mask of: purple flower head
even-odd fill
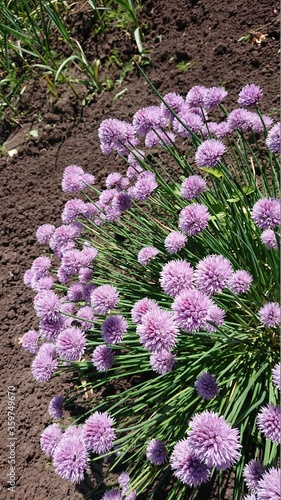
[[[239,94],[238,100],[238,104],[239,104],[244,107],[253,107],[257,105],[263,94],[263,92],[260,86],[253,84],[246,84],[242,89]]]
[[[164,350],[169,350],[176,345],[177,339],[179,332],[178,328],[175,323],[172,315],[170,311],[165,311],[157,308],[149,310],[142,318],[142,323],[137,325],[137,332],[140,337],[140,342],[151,352],[156,352]]]
[[[77,198],[67,201],[66,203],[63,210],[61,217],[64,224],[69,224],[76,221],[79,216],[79,215],[84,213],[86,209],[85,204],[81,199]]]
[[[173,129],[176,133],[180,134],[183,139],[187,138],[191,136],[189,129],[194,133],[198,133],[202,130],[203,122],[201,115],[193,112],[185,106],[179,113],[177,118],[174,119],[173,124]],[[179,122],[178,117],[180,120]]]
[[[33,262],[31,269],[33,272],[33,280],[37,281],[39,279],[43,277],[48,276],[49,272],[49,268],[51,267],[51,260],[49,257],[41,256],[36,258]]]
[[[249,490],[253,490],[256,491],[258,484],[258,483],[265,471],[265,469],[261,461],[259,460],[251,460],[244,468],[243,472],[243,476],[247,487]]]
[[[159,252],[155,247],[148,246],[143,248],[139,251],[137,259],[139,263],[143,266],[145,266],[153,259],[154,259]]]
[[[70,301],[77,302],[84,300],[84,285],[81,283],[73,283],[73,284],[69,286],[67,293],[67,297]]]
[[[278,250],[278,246],[276,236],[273,230],[271,229],[265,229],[261,234],[261,240],[264,245],[270,250],[271,249]]]
[[[165,143],[166,144],[171,147],[174,144],[175,140],[175,134],[171,132],[167,131],[168,132],[164,132],[161,130],[150,130],[152,131],[148,132],[145,138],[145,146],[149,148],[152,148],[158,146],[163,147]]]
[[[64,435],[54,451],[53,460],[53,464],[56,473],[64,479],[68,480],[74,483],[80,483],[84,478],[84,474],[88,464],[89,459],[87,450],[83,441],[78,435],[66,436]]]
[[[276,468],[272,467],[264,473],[258,484],[256,492],[257,496],[257,500],[280,500],[280,492],[281,488],[280,481],[281,474],[280,473],[280,468]]]
[[[121,193],[116,194],[113,200],[112,205],[113,209],[117,210],[119,212],[125,212],[125,211],[130,209],[132,205],[132,201],[131,198],[128,193],[123,192],[119,192]]]
[[[130,477],[128,473],[124,472],[123,472],[119,475],[118,479],[118,483],[122,490],[122,491],[127,489],[128,486],[130,481]]]
[[[114,286],[108,285],[101,285],[94,289],[90,297],[91,305],[94,310],[97,314],[105,315],[106,314],[117,305],[119,299],[118,298],[119,295],[117,290]]]
[[[203,142],[197,149],[195,157],[196,164],[200,167],[207,167],[211,168],[216,166],[220,162],[222,155],[226,152],[226,148],[223,143],[216,139],[210,139]]]
[[[249,112],[249,117],[251,124],[252,131],[257,134],[263,133],[264,129],[264,124],[266,128],[268,128],[272,125],[273,121],[269,116],[263,115],[262,120],[260,117],[257,113],[253,112]]]
[[[128,147],[130,148],[138,143],[138,140],[135,136],[135,131],[133,127],[130,123],[116,119],[111,119],[111,118],[103,121],[100,126],[98,132],[100,143],[101,149],[104,155],[108,155],[114,151],[116,151],[121,155],[128,154]]]
[[[120,315],[116,315],[114,316],[110,316],[106,318],[101,327],[102,333],[103,338],[106,343],[111,344],[116,344],[122,341],[124,333],[127,331],[127,323],[124,317]]]
[[[238,129],[243,132],[245,132],[251,128],[251,117],[250,113],[246,110],[242,108],[239,108],[234,110],[228,115],[227,122],[230,131],[237,129]]]
[[[195,387],[200,397],[204,399],[209,400],[217,396],[220,390],[219,386],[217,384],[215,377],[213,376],[208,372],[203,372],[197,379],[195,383]]]
[[[205,181],[201,176],[197,175],[194,175],[190,176],[184,180],[181,186],[181,195],[187,200],[191,200],[199,197],[199,195],[207,189],[207,185]]]
[[[280,406],[276,406],[269,404],[261,409],[258,414],[257,419],[257,425],[265,437],[278,444],[280,444],[280,433],[281,429],[280,410]]]
[[[160,274],[160,284],[163,291],[169,296],[174,297],[183,291],[188,289],[193,286],[194,274],[193,270],[191,266],[187,261],[183,260],[173,260],[164,265]]]
[[[61,267],[66,270],[66,272],[70,275],[77,274],[82,266],[82,253],[80,250],[76,249],[72,249],[65,251],[61,260]]]
[[[133,117],[133,125],[136,132],[137,133],[142,136],[145,137],[149,131],[153,128],[159,129],[160,128],[164,128],[166,125],[166,120],[164,116],[161,108],[157,106],[150,106],[141,109],[137,111]]]
[[[194,236],[198,234],[204,230],[207,226],[210,215],[206,206],[202,204],[194,203],[182,209],[179,215],[179,228],[188,236]]]
[[[63,251],[75,247],[75,239],[80,235],[81,231],[78,226],[73,223],[68,225],[62,225],[57,228],[50,239],[49,245],[57,257],[61,258],[63,254]]]
[[[34,355],[38,353],[39,347],[38,341],[39,339],[39,333],[34,330],[30,330],[24,334],[22,338],[22,345],[25,350],[29,353]]]
[[[224,470],[228,468],[237,461],[240,455],[239,450],[241,447],[239,443],[239,431],[235,427],[234,429],[227,423],[223,417],[211,411],[207,410],[200,414],[198,412],[189,422],[188,441],[191,451],[209,467],[215,467],[219,470]]]
[[[205,330],[211,333],[217,331],[217,326],[222,326],[224,322],[225,312],[226,311],[222,309],[217,306],[218,305],[214,305],[209,308],[205,326],[204,327]]]
[[[51,224],[46,224],[39,226],[36,232],[36,237],[38,242],[43,245],[48,244],[50,239],[53,234],[55,230],[55,226]]]
[[[279,325],[280,325],[280,305],[277,303],[273,302],[269,302],[259,309],[258,314],[260,318],[262,324],[269,327],[275,327]]]
[[[38,292],[49,290],[53,287],[54,283],[54,279],[50,276],[46,276],[41,278],[34,284],[34,290]]]
[[[137,180],[131,192],[130,193],[133,198],[139,201],[146,201],[147,199],[151,194],[158,186],[156,179],[155,173],[148,171],[144,171],[139,174],[139,175]]]
[[[62,436],[62,431],[58,424],[54,423],[45,428],[41,435],[40,440],[40,444],[42,449],[48,456],[52,456]]]
[[[115,422],[113,418],[109,416],[106,412],[101,413],[101,412],[96,411],[89,417],[86,420],[83,427],[83,435],[87,448],[91,450],[98,455],[105,454],[111,450],[113,446],[113,442],[115,438],[115,432],[113,426]]]
[[[90,186],[94,184],[95,182],[95,176],[91,174],[87,173],[84,173],[83,177],[84,187],[85,188],[88,186],[86,185],[90,185]]]
[[[185,245],[187,241],[187,239],[185,235],[179,231],[171,231],[173,232],[169,233],[167,237],[165,238],[164,243],[166,249],[169,254],[174,254],[180,251]]]
[[[272,229],[272,228],[280,225],[280,200],[276,198],[263,198],[255,203],[252,210],[252,218],[257,226],[261,229]]]
[[[227,121],[220,122],[222,123],[217,124],[215,135],[216,135],[218,139],[221,139],[226,136],[230,134],[231,132],[229,125]]]
[[[183,439],[176,444],[172,453],[171,458],[171,467],[174,471],[174,475],[182,482],[190,486],[197,486],[204,482],[208,481],[210,474],[210,468],[191,451],[188,443],[188,439]]]
[[[83,306],[77,310],[77,318],[81,323],[81,327],[84,331],[85,330],[93,328],[93,323],[91,323],[95,320],[93,312],[90,306]]]
[[[164,444],[161,440],[156,439],[152,439],[148,444],[146,450],[146,455],[148,459],[152,464],[157,465],[161,465],[165,463],[168,459],[166,448]]]
[[[192,288],[187,290],[176,296],[172,305],[175,320],[179,327],[188,332],[195,332],[205,327],[210,307],[214,306],[213,301],[204,293],[196,289]]]
[[[202,86],[199,85],[192,87],[187,94],[186,98],[186,102],[190,108],[197,107],[204,107],[204,99],[208,90],[205,86]]]
[[[58,395],[51,399],[51,400],[48,407],[48,411],[50,416],[54,419],[61,419],[63,415],[63,410],[62,406],[64,399],[64,397],[60,395]]]
[[[280,121],[273,126],[269,132],[266,140],[266,144],[270,151],[272,152],[280,155]]]
[[[255,493],[251,493],[251,494],[244,495],[242,499],[243,500],[256,500],[256,496]]]
[[[105,372],[109,370],[112,366],[114,358],[114,352],[106,345],[98,345],[93,352],[92,356],[92,360],[93,364],[97,370],[97,371],[101,372]]]
[[[280,362],[276,364],[275,364],[272,371],[272,379],[277,388],[280,390],[281,382],[281,364]]]
[[[185,102],[184,98],[180,95],[176,93],[172,92],[169,93],[164,95],[162,99],[166,102],[161,102],[160,108],[161,108],[164,117],[171,123],[172,123],[174,119],[174,115],[172,113],[168,108],[166,104],[177,114],[179,113],[181,109]]]
[[[149,299],[146,297],[135,303],[131,311],[131,313],[132,319],[134,323],[140,324],[142,321],[143,316],[149,311],[153,309],[158,308],[159,310],[159,307],[156,301],[152,299]]]
[[[107,490],[103,496],[101,500],[122,500],[123,498],[123,496],[121,492],[115,488],[110,488],[112,489]]]
[[[211,255],[202,259],[198,264],[196,268],[195,274],[196,278],[196,284],[198,289],[204,291],[206,294],[211,295],[215,294],[217,292],[222,292],[224,288],[228,286],[228,282],[232,276],[232,272],[233,273],[230,261],[221,255]]]
[[[56,345],[57,351],[60,357],[68,361],[80,361],[81,357],[84,352],[86,343],[86,339],[84,334],[79,328],[75,327],[69,327],[62,331],[58,336],[56,341]]]
[[[23,281],[25,285],[25,286],[30,288],[32,287],[32,283],[34,278],[34,272],[31,268],[26,270],[23,277]]]
[[[82,267],[79,271],[78,274],[78,278],[80,283],[85,284],[89,283],[91,280],[93,276],[93,271],[90,269],[86,267]]]
[[[208,111],[218,106],[221,102],[228,94],[229,93],[222,88],[223,87],[219,87],[213,86],[215,87],[210,87],[205,93],[203,97],[203,107]]]
[[[80,437],[82,440],[83,436],[83,426],[81,426],[69,425],[65,430],[63,437],[67,437],[74,436]]]
[[[81,262],[83,266],[84,267],[91,266],[92,262],[96,257],[98,253],[98,250],[92,246],[88,246],[84,245],[82,250],[81,253]]]
[[[62,191],[70,193],[82,191],[85,187],[85,185],[83,181],[84,172],[82,168],[78,166],[74,165],[69,165],[71,166],[66,167],[63,174],[62,183]]]
[[[211,121],[202,126],[201,132],[204,138],[209,138],[211,134],[212,135],[216,135],[216,133],[218,125],[216,122]]]
[[[243,270],[239,270],[235,272],[234,272],[230,278],[228,282],[228,288],[234,293],[238,294],[247,293],[253,280],[253,277],[247,271]]]
[[[57,363],[55,346],[53,344],[45,343],[40,347],[38,352],[32,363],[31,368],[32,373],[35,379],[40,382],[45,382],[49,380],[57,368]]]
[[[105,184],[106,184],[106,188],[109,189],[118,188],[123,189],[122,184],[122,179],[123,179],[122,175],[118,172],[113,172],[109,174],[108,173]]]
[[[146,154],[144,150],[134,148],[133,152],[129,153],[127,160],[130,166],[134,168],[135,174],[132,179],[127,173],[127,177],[131,180],[139,173],[143,170],[140,161],[144,161],[145,159]]]
[[[176,358],[170,351],[165,350],[161,350],[161,351],[153,353],[150,358],[150,363],[153,370],[157,373],[161,375],[172,371]]]
[[[49,342],[54,342],[58,336],[62,328],[64,327],[65,323],[65,318],[63,318],[61,314],[59,317],[53,320],[51,320],[45,319],[41,320],[39,329],[40,333],[41,336]]]

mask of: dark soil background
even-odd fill
[[[66,198],[60,188],[63,169],[70,164],[80,165],[85,171],[95,174],[99,185],[109,172],[118,168],[113,157],[104,157],[100,151],[97,132],[100,123],[104,118],[113,117],[130,120],[138,108],[158,102],[141,75],[135,71],[128,75],[121,85],[99,95],[84,108],[68,89],[60,87],[57,98],[52,97],[38,80],[29,82],[23,96],[17,126],[12,128],[10,120],[4,120],[0,127],[1,144],[8,150],[18,148],[18,154],[11,158],[3,154],[0,160],[1,225],[0,282],[1,345],[1,471],[0,498],[61,500],[65,498],[84,499],[84,490],[58,478],[40,448],[39,440],[42,429],[51,422],[47,409],[50,399],[57,394],[65,393],[70,382],[67,377],[55,378],[45,384],[35,383],[30,368],[32,357],[20,347],[20,338],[27,330],[38,327],[32,303],[34,294],[23,286],[23,273],[42,251],[35,239],[35,232],[38,226],[44,223],[60,224],[60,214]],[[143,0],[143,7],[139,15],[141,24],[146,23],[144,47],[148,50],[151,63],[145,67],[146,73],[161,93],[172,91],[184,94],[195,84],[212,85],[224,85],[229,93],[225,103],[229,110],[234,107],[239,90],[247,83],[255,83],[262,86],[264,94],[261,105],[262,111],[275,117],[280,105],[279,82],[279,15],[277,2],[234,0]],[[98,57],[102,63],[101,77],[111,72],[105,63],[113,49],[118,48],[121,60],[128,61],[138,50],[127,35],[113,30],[95,40],[92,34],[91,20],[87,11],[81,10],[71,19],[90,60]],[[8,471],[7,388],[12,385],[16,387],[16,493],[7,490]],[[239,37],[258,30],[267,35],[259,45],[253,40],[238,42]],[[192,68],[184,72],[175,66],[182,60],[196,62]],[[28,132],[32,129],[39,129],[39,138],[30,138]],[[215,497],[204,489],[200,498],[210,499]],[[123,97],[114,101],[114,96],[126,87]],[[232,498],[229,490],[224,498]],[[93,499],[99,500],[100,496],[92,495]]]

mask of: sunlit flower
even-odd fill
[[[188,439],[183,439],[176,444],[172,453],[171,458],[171,467],[174,472],[174,475],[182,482],[190,486],[198,486],[204,482],[208,481],[210,474],[210,468],[199,458],[195,455],[190,448],[188,443]]]
[[[280,422],[280,407],[270,404],[266,406],[261,408],[258,414],[257,419],[257,424],[259,428],[262,432],[266,438],[280,445],[281,420]]]

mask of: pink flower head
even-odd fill
[[[261,229],[271,229],[275,227],[280,225],[280,200],[276,198],[262,198],[254,204],[252,211],[252,218],[257,226]]]
[[[56,473],[64,479],[68,480],[74,483],[80,483],[84,478],[84,474],[88,464],[89,458],[87,450],[83,440],[78,435],[66,436],[64,435],[58,444],[54,452],[53,459],[53,465]]]
[[[24,334],[22,338],[22,345],[25,350],[29,353],[35,355],[33,354],[37,354],[39,347],[38,341],[40,336],[38,332],[34,330],[30,330]]]
[[[272,125],[273,121],[269,116],[263,115],[262,120],[258,114],[258,113],[253,112],[249,112],[249,118],[251,123],[251,127],[254,133],[259,134],[263,132],[264,130],[264,125],[267,129],[268,128]]]
[[[244,467],[243,474],[244,478],[247,488],[250,490],[256,491],[259,482],[261,478],[265,471],[265,469],[261,461],[259,460],[252,460]]]
[[[253,277],[247,271],[243,270],[239,270],[235,272],[234,272],[230,278],[228,282],[228,288],[233,292],[237,294],[247,293],[253,280]]]
[[[86,343],[86,339],[83,331],[76,327],[70,327],[63,330],[58,336],[56,341],[56,345],[57,351],[60,357],[68,361],[79,361],[84,353]]]
[[[130,166],[133,167],[135,174],[131,179],[127,172],[127,177],[131,180],[136,177],[136,175],[142,171],[143,169],[140,162],[146,161],[145,160],[146,153],[143,150],[134,148],[132,152],[129,153],[127,160]]]
[[[92,310],[90,306],[86,306],[79,308],[77,311],[77,318],[80,323],[81,321],[81,327],[83,330],[87,330],[92,328],[94,327],[93,322],[95,320],[93,311]]]
[[[167,105],[177,114],[179,113],[181,109],[185,102],[184,98],[180,95],[176,93],[172,92],[169,93],[164,95],[163,98],[164,102],[161,102],[160,108],[161,108],[164,117],[171,123],[173,122],[174,118],[174,116],[172,112],[168,109]]]
[[[183,181],[183,182],[181,186],[181,195],[187,200],[191,200],[195,198],[198,198],[202,192],[206,191],[207,187],[206,181],[200,176],[198,175],[193,175],[188,177]]]
[[[222,309],[217,306],[218,305],[214,305],[209,308],[205,326],[204,327],[205,330],[211,333],[217,331],[217,326],[222,326],[224,322],[225,312],[226,311]]]
[[[175,320],[179,327],[188,332],[195,332],[205,327],[207,321],[209,316],[209,308],[215,305],[212,300],[203,292],[192,287],[191,289],[187,290],[176,296],[172,305]]]
[[[196,283],[197,287],[208,295],[212,295],[218,292],[222,292],[224,288],[228,287],[228,282],[231,277],[233,272],[230,261],[221,255],[211,255],[202,259],[198,264],[195,271]]]
[[[280,433],[281,429],[280,410],[280,406],[276,406],[269,404],[261,409],[258,414],[257,419],[257,423],[258,427],[266,438],[280,445]]]
[[[179,331],[170,312],[159,309],[152,309],[145,314],[142,318],[142,323],[137,325],[137,332],[140,337],[140,342],[151,352],[157,352],[162,350],[166,350],[170,351],[176,344]]]
[[[91,269],[83,267],[79,270],[78,274],[78,278],[80,283],[85,284],[89,283],[91,280],[93,276],[93,272]]]
[[[210,139],[204,141],[197,149],[195,157],[196,164],[200,167],[207,167],[212,168],[216,166],[220,162],[221,158],[226,151],[226,148],[223,143],[216,139]]]
[[[80,214],[84,214],[86,210],[85,204],[82,200],[78,198],[73,198],[75,199],[68,200],[65,205],[61,217],[64,224],[69,224],[76,221]]]
[[[83,435],[87,448],[88,449],[99,455],[105,454],[111,450],[113,446],[113,442],[115,438],[115,432],[113,427],[114,423],[114,419],[105,412],[102,413],[97,411],[87,418],[84,424],[83,431]]]
[[[121,500],[123,499],[123,495],[122,495],[121,491],[120,491],[115,488],[109,488],[111,489],[107,490],[101,499],[102,500]]]
[[[51,399],[51,400],[48,407],[48,411],[50,416],[54,419],[61,419],[63,415],[63,410],[62,406],[64,399],[64,397],[60,395],[58,395]]]
[[[169,132],[169,131],[164,132],[161,130],[150,130],[152,131],[148,132],[145,138],[145,146],[149,148],[152,148],[157,146],[162,147],[166,144],[171,147],[174,143],[175,139],[175,135],[173,132]]]
[[[244,107],[253,107],[257,105],[263,94],[263,92],[260,86],[259,85],[251,84],[246,84],[242,89],[239,94],[238,103],[239,104]]]
[[[158,186],[156,179],[155,173],[148,171],[142,171],[138,176],[138,178],[135,184],[130,192],[130,195],[135,199],[139,201],[146,201],[147,199],[151,194]]]
[[[183,248],[184,248],[187,241],[187,239],[185,235],[179,231],[171,231],[173,232],[169,233],[167,237],[165,238],[164,243],[166,249],[169,254],[174,254],[178,252]]]
[[[59,317],[52,320],[47,319],[43,319],[40,321],[39,332],[40,330],[40,335],[49,342],[54,342],[58,336],[65,323],[65,318],[63,318],[61,314]]]
[[[47,456],[51,457],[53,454],[62,436],[62,431],[58,424],[54,423],[45,428],[41,435],[40,440],[40,444],[42,449],[46,454]]]
[[[149,299],[146,297],[135,303],[131,311],[131,313],[132,319],[134,323],[140,324],[142,321],[143,316],[149,311],[153,309],[158,308],[159,310],[159,307],[156,301],[152,299]]]
[[[96,313],[102,315],[106,314],[117,305],[119,298],[118,300],[119,295],[117,290],[114,286],[108,285],[101,285],[94,289],[90,297],[92,307]]]
[[[187,261],[183,260],[173,260],[164,265],[160,274],[160,283],[161,287],[166,294],[172,297],[174,297],[183,291],[188,289],[192,287],[194,278],[193,270],[191,266]]]
[[[182,209],[179,215],[179,228],[188,236],[194,236],[198,234],[204,230],[207,226],[210,215],[206,206],[202,204],[194,203]]]
[[[163,114],[163,112],[161,108],[157,106],[150,106],[141,109],[137,111],[133,117],[133,122],[134,130],[141,136],[145,137],[149,131],[153,128],[159,129],[160,128],[164,128],[166,125],[166,119]]]
[[[35,379],[40,382],[45,382],[49,380],[57,368],[56,350],[54,344],[48,343],[44,343],[39,349],[37,354],[32,363],[31,368],[32,373]]]
[[[88,246],[84,245],[82,250],[81,251],[81,262],[84,268],[85,267],[91,266],[92,262],[96,257],[98,253],[98,250],[92,246]]]
[[[218,124],[217,125],[215,134],[218,139],[222,139],[224,137],[228,136],[231,132],[229,125],[227,121],[224,121]]]
[[[280,390],[281,382],[281,364],[280,362],[276,364],[275,364],[272,371],[272,379],[277,388]]]
[[[237,461],[240,455],[239,450],[241,446],[239,443],[239,431],[235,427],[234,429],[227,423],[223,417],[212,411],[207,410],[200,414],[196,413],[189,423],[190,430],[188,432],[188,444],[192,452],[209,467],[215,467],[219,470],[224,470],[228,468]]]
[[[153,259],[154,259],[159,252],[155,247],[148,246],[143,248],[139,251],[137,259],[139,263],[143,266],[145,266]]]
[[[273,126],[269,132],[266,140],[266,144],[270,151],[272,152],[280,155],[280,121]]]
[[[230,131],[237,129],[238,129],[243,132],[245,132],[251,128],[251,117],[250,113],[246,110],[242,108],[239,108],[234,110],[228,115],[227,122]]]
[[[280,472],[280,468],[276,468],[272,467],[264,473],[262,477],[258,483],[256,492],[257,496],[257,500],[280,500],[280,492],[281,488],[280,479],[281,475]]]
[[[197,107],[204,107],[204,99],[208,90],[205,86],[195,85],[197,86],[192,87],[187,94],[186,98],[186,102],[190,108]]]
[[[103,121],[100,126],[98,132],[100,143],[101,149],[104,155],[108,155],[114,151],[118,152],[121,156],[122,155],[128,154],[128,148],[130,148],[138,143],[138,140],[135,136],[135,131],[133,127],[130,123],[116,119],[111,119],[111,118]]]
[[[84,285],[81,283],[73,283],[73,284],[69,286],[67,293],[67,297],[70,301],[77,302],[84,300]]]
[[[38,242],[43,245],[48,244],[51,237],[55,230],[55,226],[51,224],[45,224],[40,226],[39,226],[36,232],[36,237]]]
[[[114,352],[106,345],[98,345],[93,352],[92,356],[92,360],[93,364],[97,370],[97,371],[101,372],[105,372],[109,370],[112,366],[114,358]]]
[[[199,458],[193,453],[189,446],[188,439],[183,439],[176,444],[172,453],[171,458],[171,467],[173,470],[175,475],[181,482],[190,486],[198,486],[204,482],[208,481],[210,474],[210,468]]]
[[[74,165],[69,165],[71,166],[66,167],[63,174],[62,185],[62,190],[65,192],[72,193],[81,191],[87,187],[85,183],[84,176],[85,174],[82,168],[78,166]]]
[[[271,229],[265,229],[261,234],[261,239],[262,243],[266,246],[266,248],[270,250],[271,249],[278,250],[278,246],[276,236],[273,230]]]
[[[81,229],[79,225],[73,223],[68,225],[62,225],[57,228],[50,239],[49,244],[50,247],[53,251],[57,257],[61,258],[64,250],[72,248],[75,246],[75,239],[79,237],[81,233]]]
[[[132,201],[131,198],[128,193],[122,192],[118,192],[120,193],[116,194],[112,202],[112,208],[116,210],[121,213],[121,212],[125,212],[125,211],[130,209],[132,205]]]
[[[106,188],[109,189],[117,188],[123,190],[121,189],[126,189],[128,180],[122,176],[119,172],[113,172],[109,174],[108,175],[106,179]]]
[[[220,389],[217,384],[215,377],[213,376],[208,372],[203,372],[197,379],[195,383],[195,387],[200,397],[203,399],[209,400],[213,398],[218,395]]]
[[[108,316],[102,324],[101,328],[104,341],[109,344],[116,344],[122,341],[124,333],[127,331],[127,323],[125,319],[122,315],[116,315],[114,316]]]
[[[178,114],[178,117],[175,118],[173,122],[173,129],[176,133],[180,134],[183,139],[187,138],[191,136],[190,131],[194,133],[198,133],[202,130],[203,122],[201,115],[193,112],[185,106]]]
[[[258,314],[260,318],[262,324],[269,327],[276,327],[281,324],[280,323],[280,305],[277,303],[273,302],[269,302],[259,309]]]
[[[155,352],[153,353],[150,358],[150,363],[153,370],[157,373],[161,375],[172,371],[176,358],[171,352],[166,350],[161,350],[163,351]]]
[[[168,459],[166,448],[164,444],[161,440],[156,439],[152,439],[148,444],[146,450],[146,455],[149,461],[154,465],[161,465],[165,463]]]
[[[218,106],[221,102],[228,94],[228,92],[224,89],[221,87],[217,87],[216,86],[208,88],[203,96],[203,107],[208,111]]]
[[[201,131],[202,134],[204,138],[209,138],[211,134],[211,136],[217,135],[216,134],[218,125],[216,122],[210,121],[208,123],[203,125]]]

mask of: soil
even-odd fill
[[[97,184],[101,184],[108,173],[117,168],[114,159],[102,156],[99,146],[97,131],[101,120],[111,117],[129,120],[139,108],[156,103],[157,99],[136,69],[128,75],[119,86],[101,93],[84,107],[66,87],[59,87],[57,97],[51,96],[40,80],[29,81],[20,104],[20,115],[13,124],[8,115],[0,127],[1,144],[8,150],[17,149],[18,153],[11,158],[4,153],[0,160],[1,222],[0,287],[1,340],[1,438],[0,442],[2,461],[1,471],[0,498],[59,500],[69,497],[76,500],[85,498],[85,489],[63,480],[55,474],[40,448],[39,440],[42,429],[51,422],[47,409],[50,399],[57,394],[64,394],[70,382],[67,377],[54,378],[47,384],[35,383],[30,368],[32,357],[21,348],[20,339],[25,332],[38,326],[32,304],[34,293],[23,286],[23,273],[43,251],[36,242],[35,233],[38,226],[44,223],[60,224],[60,214],[67,197],[63,195],[60,187],[63,169],[70,164],[76,164],[96,175]],[[150,64],[145,66],[145,71],[161,94],[171,91],[186,94],[190,87],[197,84],[208,86],[224,84],[229,93],[226,102],[227,109],[233,109],[240,89],[247,83],[257,83],[263,88],[262,111],[275,115],[280,105],[279,82],[279,20],[278,3],[263,1],[253,3],[242,0],[161,0],[143,0],[143,6],[139,14],[141,24],[146,26],[144,48],[149,51]],[[75,29],[90,61],[98,56],[102,64],[101,79],[118,74],[116,69],[105,65],[114,48],[118,48],[121,61],[128,61],[137,51],[135,44],[125,33],[112,29],[107,34],[100,33],[96,39],[89,23],[89,13],[82,7],[68,20]],[[8,387],[14,385],[16,401],[16,487],[14,492],[7,489],[9,467],[7,462],[9,452],[7,435]],[[259,45],[255,40],[238,41],[241,37],[258,30],[267,35]],[[186,72],[176,65],[182,61],[195,62]],[[202,490],[201,498],[214,498],[214,492]],[[38,137],[32,137],[29,130],[38,130]],[[123,89],[122,99],[113,99]],[[225,499],[231,498],[231,488],[225,494]],[[85,90],[80,87],[77,91],[85,96]],[[92,495],[91,498],[98,500],[101,496]]]

